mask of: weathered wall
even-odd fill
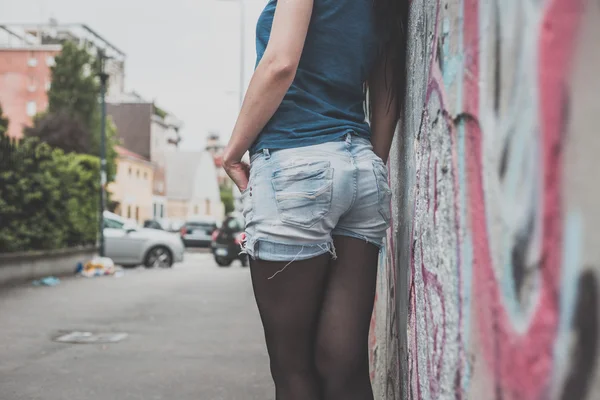
[[[390,167],[395,194],[394,209],[395,221],[381,265],[372,339],[370,345],[377,399],[600,399],[598,274],[600,267],[600,173],[597,160],[600,155],[600,99],[600,0],[412,0],[409,27],[409,86],[401,134],[395,144]]]
[[[20,284],[29,281],[49,276],[57,276],[59,277],[73,275],[77,267],[77,263],[85,263],[96,255],[98,249],[92,245],[87,247],[44,251],[37,251],[0,254],[0,287],[7,285]]]

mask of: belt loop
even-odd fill
[[[264,150],[263,148],[263,154],[266,160],[269,160],[271,156],[269,150],[265,148]]]

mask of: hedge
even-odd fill
[[[62,150],[50,147],[34,138],[27,138],[16,144],[0,134],[0,252],[7,252],[56,249],[95,244],[98,230],[99,186],[99,172],[100,164],[97,157],[74,153],[65,154]]]

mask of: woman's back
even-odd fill
[[[292,148],[329,142],[342,137],[350,131],[367,138],[371,133],[364,114],[364,86],[378,52],[378,45],[374,24],[372,0],[314,0],[312,17],[295,79],[277,111],[265,127],[252,148],[252,153],[266,148],[271,149]],[[258,63],[261,59],[268,43],[277,0],[270,0],[259,19],[257,27],[257,45]]]
[[[264,329],[277,399],[374,400],[369,373],[367,344],[377,278],[377,264],[391,218],[391,190],[385,164],[398,120],[403,80],[403,30],[408,0],[270,0],[259,20],[257,30],[258,61],[230,140],[223,157],[224,168],[242,193],[243,212],[246,222],[244,250],[249,255],[253,288]],[[364,119],[365,82],[368,86],[370,128]],[[250,165],[241,160],[250,147],[252,154]]]

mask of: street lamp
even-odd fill
[[[223,1],[234,1],[238,3],[240,8],[240,66],[239,89],[239,99],[240,109],[243,102],[244,96],[244,77],[245,45],[245,0],[220,0]]]
[[[104,221],[104,212],[106,208],[106,193],[105,188],[107,181],[106,143],[106,93],[107,83],[109,76],[105,71],[105,63],[107,58],[103,51],[99,49],[98,54],[100,66],[98,74],[100,80],[101,98],[101,126],[100,149],[100,207],[99,230],[99,251],[100,257],[105,257]]]

